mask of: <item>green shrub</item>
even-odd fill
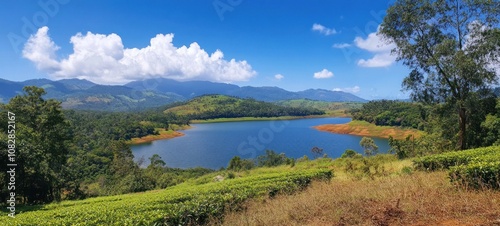
[[[409,175],[413,174],[413,168],[408,166],[406,166],[402,168],[401,171],[402,174]]]
[[[453,166],[457,166],[467,164],[471,162],[475,162],[492,161],[500,160],[500,146],[494,146],[490,147],[480,148],[461,151],[449,152],[447,153],[422,157],[415,160],[414,161],[415,168],[419,170],[424,170],[431,171],[444,169],[448,169]]]
[[[450,168],[449,175],[452,182],[455,182],[461,185],[478,189],[479,188],[485,188],[500,189],[500,160],[495,162],[479,162],[473,163],[466,165],[455,166]]]
[[[351,149],[347,149],[341,156],[341,158],[352,158],[356,156],[357,155],[359,154],[355,151]]]
[[[489,147],[481,148],[446,153],[437,155],[433,155],[424,157],[414,160],[415,169],[430,171],[448,169],[449,171],[449,176],[451,181],[465,187],[477,188],[485,188],[500,189],[500,146],[493,146]]]

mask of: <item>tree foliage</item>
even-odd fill
[[[397,45],[393,52],[397,55],[397,59],[410,68],[411,72],[403,82],[403,89],[411,91],[412,99],[428,103],[446,103],[452,107],[458,116],[458,126],[459,130],[457,146],[461,149],[468,147],[467,138],[467,125],[477,101],[485,97],[489,86],[495,83],[497,78],[493,65],[498,65],[500,56],[500,29],[498,28],[500,15],[500,2],[488,0],[397,0],[388,10],[379,32],[389,41]]]
[[[23,203],[37,203],[58,200],[60,196],[64,182],[65,167],[64,168],[69,150],[69,142],[72,138],[72,133],[68,123],[65,119],[59,102],[54,100],[46,100],[41,97],[46,93],[43,89],[32,86],[28,86],[23,89],[25,93],[12,98],[8,104],[2,107],[2,118],[7,117],[7,112],[11,112],[15,114],[15,148],[16,152],[15,161],[17,165],[16,172],[16,178],[18,178],[16,185],[16,193]],[[2,172],[7,172],[5,168],[7,164],[6,150],[2,150],[1,164]],[[2,125],[0,130],[3,134],[7,133],[7,128],[6,121],[2,121]],[[1,149],[5,149],[8,145],[2,145]],[[6,177],[3,181],[8,181]]]
[[[311,153],[317,158],[322,156],[323,154],[323,149],[319,147],[316,146],[311,149]]]
[[[399,126],[424,130],[425,128],[426,121],[429,115],[429,108],[421,104],[398,101],[390,100],[377,100],[366,103],[359,109],[350,110],[354,120],[362,120],[382,126]]]
[[[238,156],[234,156],[230,161],[227,168],[229,170],[239,171],[244,170],[248,170],[252,169],[255,165],[254,161],[250,159],[242,159]]]
[[[378,147],[375,143],[373,139],[368,137],[363,137],[360,142],[360,145],[364,150],[365,155],[369,156],[376,155],[378,152]]]

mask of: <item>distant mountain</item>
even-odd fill
[[[494,94],[498,97],[500,97],[500,87],[498,87],[494,89]]]
[[[367,101],[350,93],[317,89],[311,89],[299,92],[293,92],[282,89],[278,87],[254,87],[248,86],[240,87],[236,85],[203,81],[191,81],[183,82],[167,79],[152,79],[132,82],[125,85],[117,85],[113,86],[99,85],[86,80],[74,79],[66,79],[55,81],[44,79],[34,79],[21,82],[16,82],[0,79],[0,102],[4,103],[16,95],[21,94],[23,86],[36,86],[44,88],[47,93],[44,98],[53,98],[61,101],[64,108],[71,109],[99,110],[108,111],[119,111],[136,110],[151,107],[157,107],[175,102],[189,100],[195,97],[211,94],[218,94],[243,98],[250,98],[261,101],[271,102],[295,99],[306,99],[336,102],[365,102]]]
[[[300,99],[305,99],[316,100],[332,102],[365,102],[367,101],[363,99],[352,94],[340,91],[333,91],[321,89],[308,89],[308,90],[297,92],[300,97]]]
[[[4,103],[14,96],[22,92],[23,85],[17,82],[7,81],[9,80],[0,79],[0,102]]]
[[[338,91],[332,91],[321,89],[313,89],[297,92],[293,92],[282,89],[278,87],[255,87],[247,86],[241,87],[231,84],[217,83],[202,81],[180,82],[168,79],[150,79],[148,80],[131,82],[125,85],[125,86],[141,90],[150,90],[158,92],[172,92],[180,95],[187,99],[190,99],[194,97],[209,94],[219,94],[233,96],[243,98],[252,98],[257,100],[270,102],[295,99],[305,99],[340,102],[366,102],[366,100],[349,93]]]
[[[227,95],[227,92],[240,89],[240,87],[235,85],[222,83],[217,83],[205,81],[191,81],[181,82],[169,79],[163,79],[151,79],[140,81],[136,81],[125,84],[125,86],[139,90],[150,90],[160,92],[169,92],[178,94],[188,99],[195,97],[200,96],[207,94],[223,94]]]
[[[161,93],[150,91],[142,91],[123,86],[112,86],[98,85],[86,80],[72,79],[68,79],[53,81],[46,79],[35,79],[22,82],[16,82],[0,79],[0,101],[5,103],[14,96],[22,93],[23,86],[36,86],[44,88],[47,93],[44,98],[53,98],[61,101],[63,108],[70,109],[98,110],[105,111],[122,111],[135,110],[152,107],[156,107],[176,102],[186,100],[182,96],[172,93]]]

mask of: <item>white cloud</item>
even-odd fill
[[[314,78],[318,79],[322,79],[329,78],[334,76],[334,74],[326,69],[323,69],[322,71],[314,73]]]
[[[375,55],[370,59],[360,59],[358,62],[358,66],[367,67],[386,67],[391,65],[396,61],[396,56],[391,54],[391,50],[396,47],[394,43],[386,43],[378,33],[379,32],[370,33],[366,39],[359,37],[354,38],[354,44],[359,48],[370,52]]]
[[[88,32],[84,35],[79,33],[72,37],[70,41],[73,45],[73,52],[65,59],[57,60],[56,52],[59,48],[49,37],[47,27],[41,27],[37,33],[29,38],[23,51],[24,57],[35,63],[38,69],[46,72],[56,78],[76,78],[87,79],[94,82],[108,84],[121,84],[135,80],[161,77],[179,80],[205,80],[223,82],[245,81],[257,74],[246,61],[224,60],[222,51],[217,50],[210,55],[195,42],[191,43],[189,47],[183,46],[178,48],[173,45],[174,34],[159,34],[150,40],[150,45],[143,48],[124,48],[121,37],[115,34],[104,35]]]
[[[362,67],[386,67],[391,65],[395,62],[396,58],[389,52],[384,52],[386,53],[379,53],[375,54],[371,59],[364,60],[366,59],[360,59],[357,64]]]
[[[354,86],[354,87],[338,88],[334,88],[333,91],[339,91],[351,93],[357,93],[361,91],[359,90],[361,90],[359,86]]]
[[[55,59],[55,55],[56,51],[60,48],[47,36],[48,31],[48,27],[43,27],[38,30],[37,34],[31,36],[28,40],[24,47],[23,52],[23,56],[31,61],[35,62],[37,69],[42,70],[57,70],[59,67],[58,63]]]
[[[331,47],[336,48],[342,49],[343,48],[347,48],[351,46],[351,44],[345,43],[337,43],[335,44]]]
[[[275,77],[275,79],[280,80],[284,79],[284,76],[281,74],[277,74],[273,77]]]
[[[370,33],[366,39],[364,39],[360,37],[356,37],[354,41],[355,45],[360,48],[371,52],[390,52],[395,46],[395,44],[391,43],[392,44],[388,44],[383,41],[381,36],[376,33],[378,32],[373,32],[375,33]]]
[[[318,31],[318,32],[327,36],[330,35],[337,34],[337,32],[336,30],[332,28],[328,28],[320,24],[315,23],[314,25],[313,23],[312,30],[314,31]]]

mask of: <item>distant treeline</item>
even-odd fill
[[[459,130],[456,126],[460,120],[456,113],[457,109],[453,105],[447,104],[428,104],[386,100],[377,100],[365,104],[359,109],[355,109],[351,110],[352,116],[354,120],[361,120],[382,126],[398,126],[417,129],[427,132],[424,136],[419,139],[410,138],[398,141],[390,138],[391,151],[395,153],[400,157],[407,157],[423,155],[431,153],[437,153],[459,149],[456,145],[459,138]],[[468,113],[470,116],[465,125],[467,129],[466,137],[468,141],[466,148],[475,148],[496,145],[500,145],[500,99],[494,96],[486,96],[478,99],[473,103],[475,107],[470,109]]]
[[[424,130],[425,128],[425,123],[429,114],[429,107],[421,104],[390,100],[382,100],[378,101],[371,101],[363,105],[361,109],[356,109],[350,110],[354,120],[362,120],[382,126],[399,126]]]

